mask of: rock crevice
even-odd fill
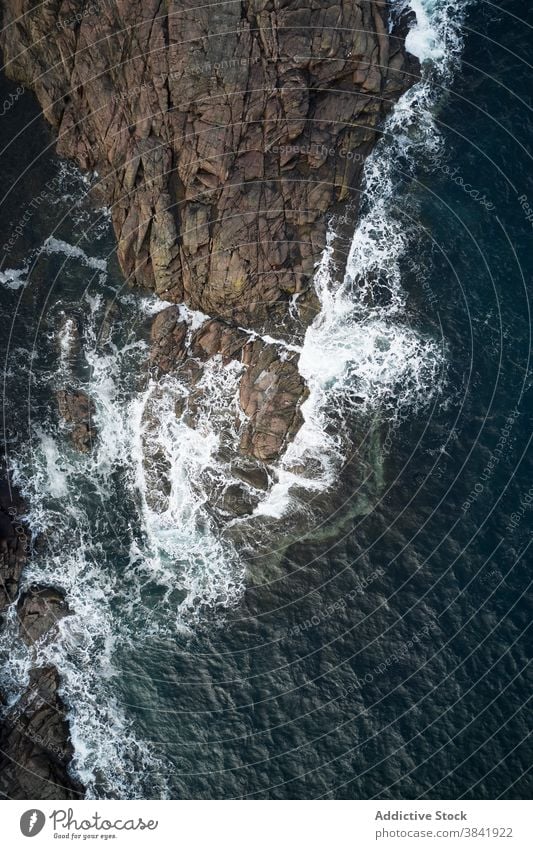
[[[180,303],[230,325],[300,340],[319,307],[312,283],[315,266],[324,248],[328,217],[349,200],[356,214],[361,168],[376,139],[382,118],[419,72],[415,60],[404,51],[405,17],[392,21],[386,0],[329,0],[317,4],[302,0],[247,0],[200,6],[187,0],[102,0],[80,11],[74,0],[58,0],[36,5],[30,0],[6,0],[1,40],[7,74],[35,90],[46,117],[57,132],[57,152],[99,173],[98,195],[111,208],[120,265],[128,281],[151,290],[167,301]],[[307,390],[295,371],[257,343],[248,351],[240,397],[247,408],[253,406],[251,433],[241,442],[241,450],[258,459],[274,456],[298,428],[298,408]],[[165,369],[181,363],[183,347],[173,328],[165,344]],[[263,392],[257,383],[265,356],[277,391]]]

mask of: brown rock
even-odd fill
[[[167,8],[155,0],[130,0],[87,9],[77,24],[69,21],[76,7],[56,2],[36,6],[32,0],[5,0],[1,40],[7,73],[35,90],[47,117],[58,133],[58,151],[102,175],[101,197],[111,206],[119,259],[126,277],[170,299],[233,323],[257,328],[274,314],[280,322],[287,316],[289,296],[307,286],[324,244],[327,213],[339,200],[355,195],[363,160],[373,144],[380,119],[417,73],[416,63],[404,53],[404,22],[389,34],[385,0],[333,0],[331,6],[291,0],[274,8],[267,0],[197,8],[179,0]]]
[[[175,369],[186,358],[187,323],[180,318],[178,306],[170,306],[156,315],[151,328],[151,339],[150,362],[164,372],[169,372]]]
[[[232,360],[241,360],[241,352],[249,339],[249,335],[243,331],[214,319],[204,323],[194,334],[191,343],[191,354],[204,359],[218,354],[222,355],[225,362]]]
[[[82,390],[59,390],[56,395],[60,415],[65,421],[73,426],[70,432],[70,438],[75,448],[81,452],[85,453],[91,450],[94,441],[96,437],[96,430],[92,422],[95,410],[92,400]]]
[[[241,441],[241,450],[259,460],[270,462],[278,456],[287,442],[298,429],[301,423],[300,405],[307,396],[308,392],[306,385],[298,370],[296,355],[278,351],[274,345],[266,345],[261,341],[255,341],[253,345],[252,360],[251,364],[243,376],[240,388],[240,403],[243,411],[249,420]]]
[[[128,281],[146,287],[170,302],[183,303],[214,318],[192,336],[191,351],[196,359],[220,353],[227,359],[240,358],[248,365],[241,388],[241,405],[250,419],[240,448],[259,459],[272,460],[302,422],[298,410],[306,391],[293,357],[283,360],[256,343],[248,345],[240,328],[300,339],[317,310],[316,294],[310,290],[315,266],[323,251],[329,213],[350,202],[352,215],[357,215],[361,170],[376,139],[380,122],[399,96],[418,77],[418,64],[405,51],[406,15],[389,31],[389,3],[384,0],[331,0],[330,4],[256,0],[199,7],[177,0],[170,5],[154,0],[127,0],[88,7],[76,22],[71,3],[34,4],[33,0],[4,0],[4,19],[0,40],[7,74],[35,90],[47,118],[58,134],[58,152],[101,174],[98,197],[111,207],[119,261]],[[188,333],[175,312],[156,317],[152,338],[152,362],[165,372],[183,366]],[[72,436],[79,450],[88,449],[93,435],[89,418],[76,417]],[[347,254],[338,250],[339,275]]]
[[[32,644],[54,629],[58,621],[70,613],[68,606],[65,601],[62,593],[48,587],[33,586],[21,597],[17,605],[17,612],[19,619],[19,626],[22,637],[27,644]]]

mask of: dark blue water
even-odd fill
[[[442,135],[441,150],[396,173],[399,206],[416,232],[412,251],[401,259],[409,323],[443,346],[444,385],[422,413],[392,422],[384,417],[379,434],[376,463],[383,481],[369,511],[359,510],[362,450],[355,450],[334,491],[321,497],[319,518],[293,542],[287,542],[283,524],[246,556],[245,592],[220,621],[209,617],[193,631],[146,632],[141,642],[134,594],[147,617],[167,616],[169,599],[154,579],[131,583],[128,523],[135,520],[135,502],[106,501],[97,487],[81,494],[89,526],[84,537],[111,588],[105,600],[113,627],[130,620],[110,655],[115,672],[106,691],[109,723],[119,742],[123,721],[126,765],[139,764],[139,776],[112,774],[103,755],[91,785],[94,795],[124,793],[181,798],[528,798],[531,793],[531,555],[531,333],[532,225],[526,204],[533,209],[531,89],[527,62],[531,62],[533,17],[525,1],[498,5],[473,2],[463,27],[462,64],[439,103],[436,119]],[[17,340],[30,329],[42,352],[42,372],[53,380],[55,310],[80,304],[79,285],[112,298],[123,285],[111,261],[105,281],[85,265],[68,265],[55,254],[38,260],[18,311]],[[15,456],[38,422],[51,423],[51,398],[41,374],[30,402],[30,416],[8,380],[8,441]],[[20,268],[25,256],[51,233],[75,244],[87,222],[64,222],[57,233],[45,216],[36,215],[8,266]],[[41,154],[47,133],[40,122],[24,139],[35,139],[34,185],[56,173],[57,161]],[[89,256],[113,255],[110,233],[80,242]],[[91,702],[78,734],[95,734],[105,721]],[[137,324],[116,330],[121,344],[143,337],[148,322],[140,317]],[[20,292],[0,287],[2,319],[13,314]],[[33,108],[27,99],[13,106],[12,117],[27,124]],[[48,540],[49,560],[42,558],[42,574],[68,543]],[[5,152],[8,174],[21,173],[20,152]],[[137,757],[134,740],[150,743],[148,753]],[[20,356],[3,340],[11,365]],[[16,201],[9,197],[9,216],[17,222]],[[37,191],[23,179],[23,194]],[[80,322],[90,323],[80,305]]]

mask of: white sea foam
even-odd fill
[[[27,278],[28,268],[25,267],[21,269],[7,269],[4,271],[0,271],[0,284],[6,288],[15,291],[27,285]]]
[[[403,5],[410,7],[415,12],[417,23],[411,29],[406,39],[406,48],[422,62],[430,60],[439,61],[446,57],[445,47],[436,30],[432,16],[438,6],[438,0],[411,0]]]
[[[420,158],[434,152],[442,144],[433,111],[448,83],[462,47],[460,34],[461,6],[448,0],[399,0],[394,8],[397,13],[411,6],[418,18],[408,37],[408,47],[424,63],[422,79],[402,97],[386,122],[382,139],[365,164],[361,217],[350,246],[344,277],[340,282],[332,260],[336,221],[331,222],[326,247],[315,274],[315,287],[323,309],[307,331],[298,366],[311,392],[302,406],[304,423],[282,458],[278,482],[256,510],[256,515],[281,516],[288,509],[295,486],[312,491],[331,486],[345,457],[342,431],[330,426],[332,412],[359,413],[362,417],[376,413],[391,420],[406,407],[414,414],[433,400],[441,387],[445,359],[440,344],[409,325],[400,262],[416,245],[416,231],[409,221],[409,200],[402,195],[401,174],[412,173]],[[298,470],[307,466],[314,474],[301,474]]]
[[[94,269],[105,273],[107,270],[107,261],[102,258],[89,256],[84,250],[77,245],[73,245],[63,240],[51,236],[46,239],[41,250],[43,253],[60,253],[71,259],[77,260]]]
[[[224,466],[216,455],[221,443],[221,433],[227,428],[228,411],[235,402],[240,366],[234,363],[224,367],[220,358],[216,358],[206,367],[198,385],[200,406],[194,426],[189,426],[182,415],[176,415],[176,406],[186,397],[187,389],[176,377],[167,377],[157,382],[152,380],[144,392],[130,404],[130,447],[135,475],[135,490],[138,496],[145,541],[143,551],[136,551],[137,560],[142,553],[143,568],[172,586],[179,586],[185,595],[176,613],[179,624],[186,626],[197,620],[199,612],[233,604],[239,599],[243,588],[243,567],[229,542],[225,541],[206,509],[210,496],[225,479]]]
[[[47,554],[36,554],[26,571],[25,582],[48,583],[62,588],[73,614],[60,623],[58,639],[37,648],[39,661],[55,663],[61,672],[62,692],[69,709],[76,773],[88,788],[89,797],[101,795],[136,797],[149,793],[144,776],[164,772],[165,766],[134,731],[117,693],[116,652],[134,653],[147,639],[190,632],[209,611],[211,620],[242,598],[245,568],[230,542],[225,540],[209,511],[209,495],[232,479],[217,454],[224,440],[237,440],[237,432],[227,411],[237,412],[236,396],[240,364],[224,365],[220,356],[211,361],[198,384],[199,398],[193,427],[175,407],[189,392],[177,377],[150,378],[141,392],[136,387],[147,358],[146,342],[138,341],[115,343],[112,333],[103,343],[98,333],[107,305],[101,294],[88,295],[82,347],[89,369],[87,378],[76,382],[95,403],[94,425],[99,433],[92,452],[84,456],[70,448],[66,434],[52,420],[36,427],[31,447],[14,460],[14,477],[30,504],[28,520],[35,533],[47,533]],[[10,663],[12,678],[8,691],[18,694],[34,660],[22,645]],[[62,357],[60,344],[59,358],[61,366],[54,376],[57,389],[74,380],[68,356]],[[114,519],[130,518],[130,527],[113,528]],[[12,636],[5,631],[0,643],[7,653]],[[63,326],[65,350],[71,346],[67,322]],[[158,605],[146,601],[147,594],[157,593]],[[166,793],[163,782],[157,794]]]
[[[59,623],[58,637],[29,648],[19,639],[15,604],[8,611],[8,626],[0,635],[0,652],[8,659],[1,682],[11,704],[21,694],[32,666],[54,662],[61,674],[61,691],[68,708],[74,751],[74,770],[87,787],[89,796],[145,797],[151,791],[144,776],[150,775],[158,796],[165,796],[165,786],[152,777],[165,768],[153,749],[136,734],[120,700],[115,666],[117,651],[130,651],[144,639],[141,611],[136,618],[128,617],[132,598],[142,608],[142,585],[124,580],[131,535],[126,527],[124,541],[112,522],[121,513],[108,505],[128,496],[127,486],[117,490],[112,478],[132,469],[129,410],[133,382],[147,356],[143,342],[130,342],[117,346],[110,339],[104,344],[98,336],[108,307],[103,296],[94,292],[85,294],[86,309],[82,329],[68,315],[68,309],[79,310],[79,304],[58,304],[57,324],[62,325],[54,348],[57,366],[47,372],[43,365],[29,370],[29,360],[38,356],[23,349],[11,351],[9,380],[21,387],[31,374],[32,393],[46,396],[71,384],[86,390],[96,404],[95,424],[100,432],[96,450],[84,456],[71,449],[65,427],[59,426],[55,415],[33,427],[30,444],[23,445],[18,456],[11,454],[14,480],[25,496],[30,509],[26,518],[34,536],[45,534],[46,550],[38,547],[26,568],[22,589],[34,582],[62,588],[72,614]],[[106,259],[89,254],[76,244],[51,236],[43,245],[32,252],[24,269],[4,272],[0,282],[15,289],[24,284],[30,262],[44,254],[62,254],[81,278],[88,268],[98,272],[95,285],[106,291]],[[77,333],[81,329],[88,376],[82,380],[73,372]],[[48,338],[44,332],[38,341]]]
[[[107,272],[107,260],[105,259],[88,255],[79,245],[74,245],[50,235],[37,250],[31,253],[25,266],[20,269],[8,269],[0,272],[0,285],[15,291],[26,286],[28,282],[28,274],[31,261],[40,254],[62,254],[67,258],[82,262],[83,264],[104,274]]]
[[[80,779],[87,785],[89,797],[100,794],[132,797],[145,795],[147,791],[143,776],[145,772],[159,772],[163,766],[150,748],[135,735],[117,696],[115,658],[117,650],[134,644],[139,635],[125,614],[129,592],[135,595],[139,588],[127,586],[120,571],[120,541],[109,551],[104,548],[100,534],[113,536],[113,527],[107,529],[105,516],[98,521],[98,502],[106,506],[105,497],[117,497],[108,484],[111,472],[125,462],[127,447],[125,420],[129,401],[122,390],[120,368],[127,373],[140,355],[140,347],[133,344],[116,353],[96,354],[97,326],[103,304],[102,299],[94,298],[92,316],[85,341],[93,369],[87,387],[97,405],[97,425],[102,429],[97,452],[93,455],[81,455],[70,449],[52,421],[36,428],[31,446],[13,461],[14,480],[24,493],[30,506],[27,520],[34,534],[46,533],[46,553],[36,551],[25,572],[24,586],[34,582],[61,587],[73,614],[60,622],[58,639],[36,646],[37,658],[16,641],[17,648],[13,656],[8,631],[0,639],[1,649],[10,656],[10,681],[3,681],[14,698],[27,678],[29,667],[37,663],[54,663],[61,672],[61,691],[67,704],[75,753],[73,765]],[[55,377],[60,381],[65,375],[60,370]]]

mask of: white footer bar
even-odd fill
[[[370,847],[406,847],[410,849],[494,847],[513,849],[533,849],[532,803],[525,801],[433,801],[429,802],[351,801],[142,801],[83,801],[79,802],[7,801],[1,803],[2,824],[0,838],[4,847],[31,846],[35,848],[66,845],[126,847],[183,847],[187,849],[353,849],[366,849]]]

